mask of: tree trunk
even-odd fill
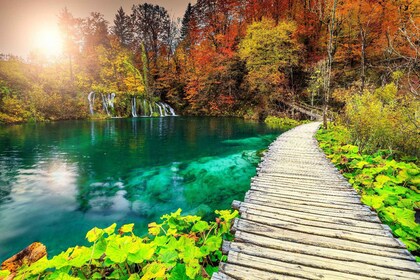
[[[331,71],[333,59],[333,39],[335,28],[335,20],[337,4],[338,0],[334,0],[333,5],[333,7],[331,13],[331,20],[329,25],[328,26],[329,34],[329,38],[327,51],[328,55],[327,59],[326,76],[324,80],[324,96],[323,117],[323,125],[326,130],[328,127],[328,106],[330,94],[331,75]]]

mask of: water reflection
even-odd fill
[[[84,243],[84,233],[94,226],[105,227],[112,223],[136,222],[138,229],[146,229],[147,223],[157,219],[163,214],[181,208],[188,213],[210,215],[214,209],[228,207],[233,199],[242,199],[255,170],[255,151],[265,147],[279,134],[263,125],[245,122],[239,119],[187,118],[178,117],[154,119],[147,118],[94,121],[74,121],[45,124],[34,124],[0,127],[0,261],[34,241],[45,242],[51,254],[55,254],[67,247]]]

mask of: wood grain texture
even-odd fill
[[[235,220],[232,227],[235,237],[235,241],[223,243],[223,252],[228,255],[227,261],[220,264],[220,270],[212,276],[213,280],[233,279],[420,279],[420,267],[402,243],[393,236],[389,228],[381,223],[375,212],[360,202],[360,196],[330,162],[319,148],[314,136],[320,124],[315,122],[297,127],[283,134],[271,144],[258,168],[258,175],[251,180],[251,188],[246,194],[244,202],[234,201],[232,207],[239,210],[241,217]]]

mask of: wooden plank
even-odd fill
[[[346,212],[342,210],[338,210],[335,212],[325,211],[321,208],[309,207],[301,206],[297,206],[289,204],[276,204],[275,202],[271,202],[266,200],[254,199],[249,199],[244,202],[253,204],[269,206],[273,208],[291,210],[308,213],[313,213],[326,216],[339,218],[343,218],[355,220],[374,222],[380,222],[376,215],[370,215],[362,213],[356,213]]]
[[[259,191],[263,192],[268,193],[275,195],[277,194],[290,197],[305,198],[310,198],[315,199],[318,201],[324,201],[342,203],[346,204],[348,203],[357,204],[361,204],[360,199],[356,197],[342,197],[326,196],[318,193],[301,192],[298,190],[294,191],[292,185],[288,188],[279,187],[275,188],[271,187],[259,186],[251,185],[250,191],[251,190]]]
[[[353,199],[354,201],[358,201],[360,197],[357,193],[350,190],[345,192],[330,192],[327,190],[323,191],[300,186],[296,184],[283,184],[269,183],[255,182],[251,183],[251,187],[258,187],[262,189],[266,189],[265,188],[278,191],[281,190],[288,193],[289,195],[294,192],[302,193],[303,194],[316,195],[320,197],[332,198],[336,198],[342,200],[349,200]]]
[[[332,271],[314,268],[307,267],[300,265],[293,264],[284,262],[247,255],[247,254],[230,251],[228,255],[228,262],[234,264],[250,267],[256,269],[273,273],[295,277],[302,279],[311,279],[336,280],[340,279],[347,280],[360,280],[379,279],[377,278],[371,278],[359,276]]]
[[[245,201],[249,202],[254,201],[258,201],[266,203],[272,203],[282,205],[286,205],[300,208],[304,212],[315,210],[320,210],[327,214],[332,213],[346,213],[352,215],[352,214],[357,215],[365,215],[376,216],[376,213],[365,207],[359,207],[358,208],[356,204],[353,208],[343,208],[335,206],[320,202],[310,202],[302,200],[296,199],[288,199],[288,200],[279,197],[259,195],[254,193],[254,195],[245,195]]]
[[[266,217],[274,219],[278,221],[291,222],[296,224],[313,226],[321,228],[343,230],[352,232],[361,233],[377,236],[385,236],[392,237],[392,234],[387,230],[379,226],[376,228],[370,228],[353,226],[345,224],[333,223],[327,219],[319,221],[315,219],[307,219],[300,217],[293,217],[293,215],[289,215],[286,213],[282,213],[282,215],[254,209],[250,208],[244,208],[244,211],[241,211],[241,216],[248,214],[253,214],[259,216]]]
[[[284,229],[280,229],[246,220],[242,220],[237,219],[231,229],[248,232],[263,236],[269,236],[276,239],[291,241],[297,243],[317,246],[320,247],[337,249],[347,251],[363,253],[375,255],[400,258],[404,256],[406,251],[401,248],[384,247],[376,245],[360,243],[342,239],[322,236]]]
[[[324,258],[327,263],[330,259],[348,262],[359,262],[376,266],[400,270],[415,272],[419,272],[419,265],[414,262],[411,255],[407,252],[399,258],[390,258],[386,256],[380,256],[367,253],[363,253],[347,251],[343,251],[339,249],[319,247],[319,246],[296,243],[292,241],[282,240],[277,239],[266,236],[262,236],[242,231],[235,231],[235,242],[240,242],[257,245],[263,247],[270,248],[281,251],[292,252],[300,254],[304,257],[306,255],[316,256]]]
[[[277,250],[252,244],[240,242],[235,242],[230,244],[230,250],[249,255],[269,259],[278,260],[283,262],[326,270],[333,270],[339,272],[373,278],[385,279],[394,278],[399,278],[414,279],[419,276],[420,270],[408,271],[377,266],[356,261],[351,262],[347,261],[331,259],[327,260],[323,257],[307,255],[303,255],[299,253]]]
[[[390,247],[395,248],[402,248],[397,241],[393,238],[388,236],[379,236],[361,233],[359,233],[338,229],[332,228],[322,228],[314,226],[304,225],[291,222],[287,222],[249,213],[245,213],[241,215],[241,220],[251,221],[262,224],[281,229],[285,229],[290,230],[322,236],[335,238],[380,246]]]
[[[268,193],[261,191],[250,190],[246,193],[245,198],[258,198],[275,201],[281,203],[286,203],[302,205],[311,206],[323,207],[324,208],[333,209],[350,210],[367,211],[365,206],[358,204],[352,204],[340,203],[342,204],[326,202],[323,200],[312,199],[308,198],[304,199],[296,198],[291,198],[287,196],[284,196],[276,194]]]
[[[236,278],[233,278],[225,274],[220,272],[217,272],[212,275],[212,280],[233,280]]]
[[[251,268],[245,266],[241,266],[229,263],[221,263],[219,267],[220,267],[221,272],[227,275],[232,277],[233,279],[248,280],[300,280],[303,278],[298,278],[290,276],[285,275],[281,275]]]
[[[253,209],[265,212],[269,214],[284,215],[297,218],[306,219],[310,221],[315,221],[328,222],[341,225],[346,225],[359,228],[366,229],[372,229],[370,228],[379,229],[384,229],[380,223],[365,221],[360,221],[342,218],[343,217],[328,217],[323,214],[309,213],[305,213],[298,211],[283,209],[274,208],[262,205],[252,204],[244,202],[239,202],[238,207],[237,207],[232,204],[232,207],[240,211],[240,213],[246,213],[249,209]]]
[[[354,200],[346,201],[337,201],[333,198],[325,198],[321,200],[319,198],[311,196],[296,196],[295,199],[303,201],[316,202],[317,202],[321,201],[332,205],[351,207],[368,207],[364,205],[362,205],[360,201],[352,201]],[[286,198],[290,199],[290,196],[284,194],[280,191],[272,192],[269,191],[271,190],[264,190],[264,188],[252,188],[247,192],[257,192],[263,194],[261,195],[270,196],[275,198],[277,197],[282,198]]]

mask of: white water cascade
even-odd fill
[[[152,102],[145,99],[142,100],[144,101],[137,102],[137,98],[133,96],[132,101],[132,116],[135,117],[141,116],[142,117],[150,117],[157,116],[161,117],[170,116],[177,116],[174,109],[169,105],[167,103],[161,102]]]
[[[90,114],[93,115],[94,113],[94,104],[95,94],[96,96],[95,91],[94,93],[93,91],[89,93],[88,96],[89,106]]]
[[[143,99],[137,100],[137,97],[131,97],[131,113],[132,117],[156,117],[177,116],[174,109],[168,104],[163,102],[154,102]],[[115,108],[115,100],[116,94],[114,93],[108,94],[100,93],[100,98],[102,102],[102,108],[108,116],[113,117],[113,113]],[[90,114],[94,116],[95,110],[95,101],[96,93],[92,91],[88,94],[89,108]]]

